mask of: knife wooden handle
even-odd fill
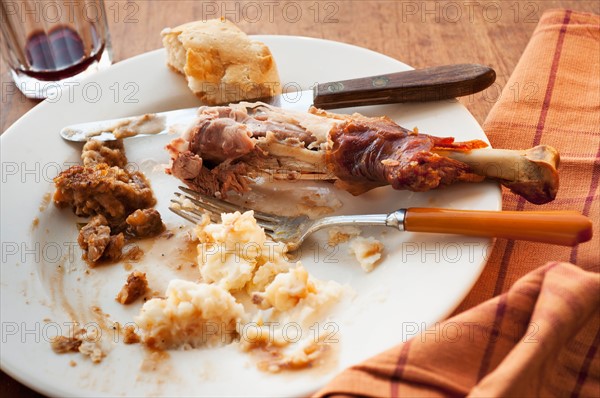
[[[592,224],[590,219],[575,211],[481,211],[426,208],[409,208],[406,212],[404,223],[405,231],[444,233],[457,234],[473,236],[496,237],[509,239],[533,241],[568,246],[573,246],[591,239],[592,235]]]
[[[458,64],[452,65],[440,66],[376,76],[319,84],[314,88],[314,106],[325,109],[394,103],[436,101],[472,94],[483,90],[491,85],[495,81],[496,75],[494,70],[486,66],[475,64]]]

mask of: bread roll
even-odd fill
[[[262,43],[251,39],[231,22],[223,18],[187,23],[172,29],[166,28],[161,33],[164,46],[167,51],[167,62],[170,67],[186,76],[189,88],[206,104],[212,105],[271,96],[281,92],[281,86],[275,62],[268,47]]]

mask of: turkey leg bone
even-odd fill
[[[552,146],[540,145],[526,150],[515,150],[484,148],[467,151],[435,150],[439,155],[451,158],[469,165],[475,174],[498,181],[515,193],[524,197],[529,201],[535,204],[541,204],[546,203],[554,199],[558,189],[559,181],[557,169],[560,158],[558,152]]]

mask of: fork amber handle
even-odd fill
[[[592,235],[592,224],[590,219],[575,211],[487,211],[459,210],[428,208],[408,208],[405,215],[404,226],[405,231],[458,234],[472,236],[493,237],[540,242],[568,246],[573,246],[591,239]]]

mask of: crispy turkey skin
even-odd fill
[[[205,194],[225,198],[230,191],[241,193],[248,191],[257,177],[268,175],[277,179],[308,179],[332,181],[340,188],[357,195],[379,186],[390,185],[395,189],[421,192],[446,186],[458,182],[479,182],[487,177],[497,180],[533,203],[544,203],[554,199],[558,185],[557,173],[558,155],[553,148],[540,146],[528,151],[496,151],[480,140],[456,142],[450,137],[442,138],[420,133],[403,128],[387,117],[367,117],[359,114],[343,115],[312,108],[306,113],[286,110],[258,102],[199,108],[195,123],[167,146],[172,162],[168,171],[191,188]],[[503,168],[503,173],[487,174],[486,155],[496,168]],[[473,156],[478,162],[469,161],[474,154],[486,156]]]

